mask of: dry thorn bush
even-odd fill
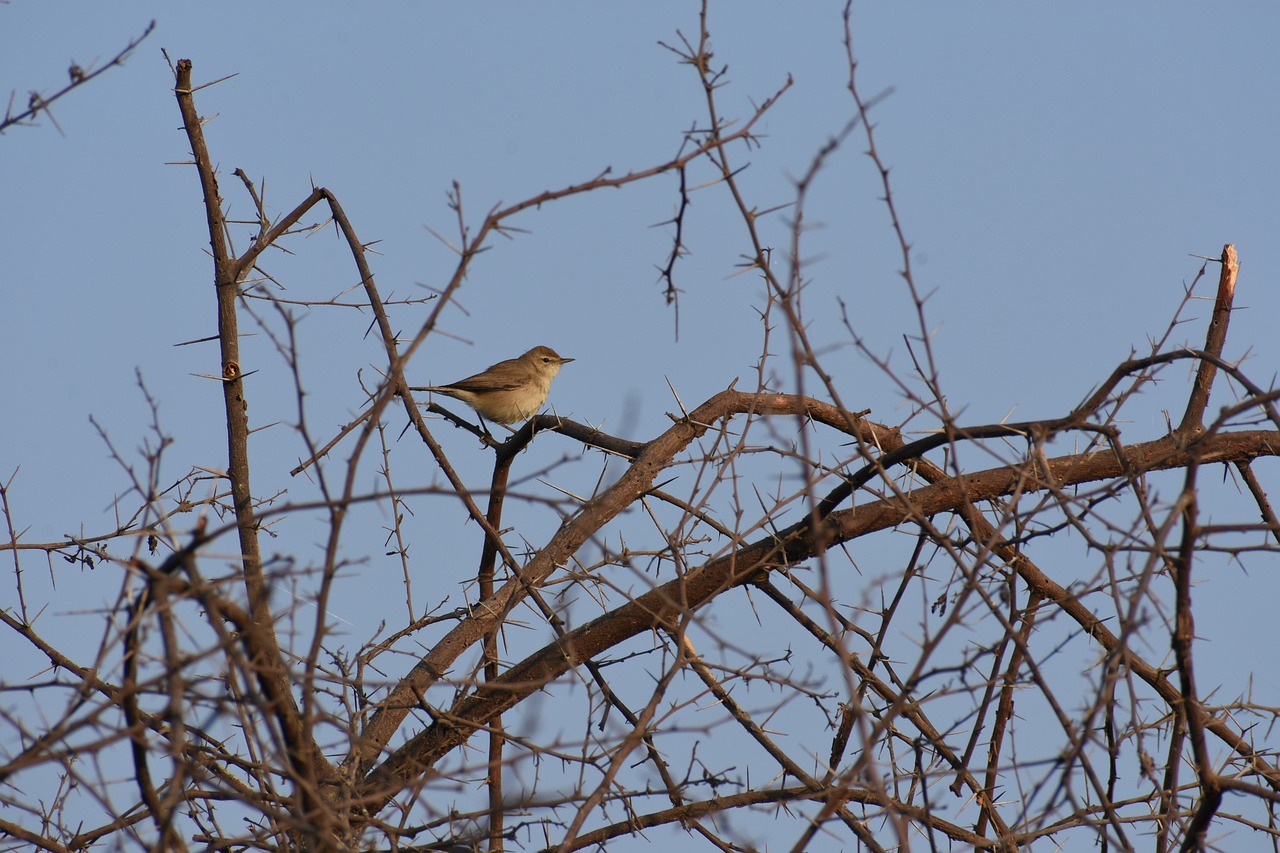
[[[383,300],[367,247],[333,192],[319,186],[286,215],[273,219],[246,173],[235,171],[257,221],[229,222],[187,59],[175,63],[175,91],[209,225],[228,454],[225,471],[194,468],[167,488],[160,472],[170,450],[157,416],[142,468],[120,455],[132,508],[115,529],[45,543],[25,540],[15,490],[0,489],[15,577],[0,617],[9,639],[49,661],[39,677],[5,672],[2,849],[412,850],[589,849],[633,838],[706,850],[853,849],[1197,849],[1233,826],[1280,838],[1272,810],[1280,794],[1272,706],[1224,693],[1199,663],[1193,590],[1204,573],[1274,564],[1280,528],[1254,461],[1280,452],[1276,396],[1224,353],[1240,263],[1231,245],[1200,271],[1218,286],[1200,348],[1175,345],[1169,330],[1048,420],[969,425],[948,406],[906,238],[847,39],[851,122],[819,150],[787,207],[791,245],[775,251],[739,173],[760,121],[786,93],[789,80],[748,115],[726,120],[717,99],[727,80],[711,53],[705,9],[700,33],[669,45],[705,95],[706,116],[671,160],[621,175],[600,174],[469,219],[459,186],[451,193],[455,265],[434,299]],[[585,192],[675,177],[672,249],[660,271],[675,312],[691,192],[724,192],[739,215],[744,272],[762,282],[760,366],[754,383],[681,403],[665,430],[633,442],[571,419],[541,414],[510,436],[484,437],[494,472],[485,489],[466,484],[436,433],[469,422],[414,396],[405,375],[495,235],[515,233],[513,219]],[[806,203],[830,156],[864,144],[879,173],[918,327],[909,331],[913,372],[901,374],[848,324],[848,345],[896,383],[911,407],[900,423],[879,423],[838,393],[840,370],[809,336],[804,301]],[[336,431],[307,421],[295,310],[351,311],[372,317],[384,356],[376,371],[322,389],[360,412]],[[79,631],[102,639],[97,658],[71,655],[23,586],[37,559],[61,573],[90,566],[120,579],[114,608],[73,615]],[[265,251],[330,225],[346,247],[358,289],[325,299],[289,298],[264,263]],[[334,608],[352,574],[347,545],[375,537],[402,573],[386,586],[384,630],[351,648]],[[294,382],[298,466],[249,459],[254,432],[248,413],[259,370]],[[472,567],[454,566],[410,518],[443,507],[465,514],[484,541]],[[1181,410],[1162,434],[1143,434],[1145,389],[1191,366]],[[325,530],[319,558],[266,556],[261,542],[307,520]],[[242,323],[268,335],[279,360],[249,365],[239,349]],[[532,472],[522,450],[535,440],[564,450],[560,461]],[[583,495],[556,484],[575,465],[596,470],[597,487]],[[529,507],[558,512],[558,527],[544,537],[521,526]],[[1223,502],[1223,471],[1245,503]],[[1268,664],[1266,643],[1237,652]]]

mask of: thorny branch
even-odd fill
[[[109,69],[122,66],[138,45],[152,33],[156,26],[156,21],[152,20],[141,35],[133,39],[119,52],[106,62],[95,68],[85,68],[74,62],[68,68],[69,83],[48,96],[35,91],[30,92],[26,109],[18,113],[14,112],[14,102],[17,96],[16,91],[12,92],[4,116],[0,121],[0,134],[13,125],[31,125],[41,113],[45,113],[57,125],[51,109],[52,105],[68,94],[101,75]]]
[[[741,182],[741,152],[761,144],[753,128],[791,84],[789,79],[741,123],[727,121],[717,100],[729,70],[714,61],[705,2],[696,34],[672,50],[694,72],[706,109],[674,158],[615,177],[609,172],[490,211],[472,228],[457,184],[449,194],[456,256],[436,301],[411,336],[398,337],[392,311],[423,303],[384,301],[365,244],[335,194],[320,185],[277,221],[245,171],[237,171],[258,215],[249,223],[229,222],[195,103],[190,61],[179,61],[175,91],[204,198],[213,269],[229,468],[158,487],[162,440],[146,449],[146,475],[128,474],[142,509],[108,532],[26,543],[11,477],[0,490],[18,609],[0,611],[3,628],[49,665],[43,681],[3,686],[42,698],[40,724],[0,711],[18,747],[0,755],[6,833],[49,851],[80,849],[109,838],[155,848],[266,849],[584,849],[660,827],[692,834],[716,850],[744,850],[756,808],[800,851],[828,842],[880,851],[910,846],[1012,851],[1035,841],[1132,849],[1139,834],[1198,850],[1228,823],[1280,837],[1268,820],[1280,793],[1274,703],[1219,697],[1207,671],[1192,591],[1214,569],[1276,557],[1280,533],[1265,481],[1280,450],[1279,392],[1255,383],[1225,347],[1240,261],[1228,245],[1203,348],[1172,345],[1167,334],[1055,419],[962,425],[946,403],[904,227],[869,113],[878,100],[858,93],[848,6],[843,20],[852,114],[797,182],[795,199],[760,209]],[[486,491],[470,487],[404,377],[494,235],[516,233],[516,217],[581,193],[678,175],[673,245],[659,269],[675,302],[674,266],[695,242],[689,184],[699,168],[728,196],[743,226],[743,265],[765,284],[757,387],[714,393],[647,440],[628,440],[564,417],[538,415],[502,442],[475,429],[495,458]],[[847,407],[806,315],[804,247],[808,194],[859,128],[880,179],[921,344],[910,383],[850,331],[850,345],[895,379],[929,432],[918,438]],[[265,250],[319,227],[300,224],[318,208],[335,226],[355,269],[348,298],[370,312],[382,347],[374,381],[326,387],[358,412],[329,439],[312,437],[293,308],[338,308],[336,298],[284,297],[282,281],[254,290]],[[102,626],[98,654],[88,664],[36,629],[42,613],[27,596],[23,557],[35,553],[119,578],[115,605],[77,618]],[[267,500],[250,488],[249,378],[273,365],[245,365],[237,344],[242,319],[267,329],[296,398],[301,465],[259,464],[253,475],[281,497]],[[396,562],[407,608],[387,606],[378,632],[353,651],[330,609],[343,595],[369,506],[388,509],[376,532]],[[1155,437],[1135,430],[1130,413],[1162,370],[1183,361],[1196,365],[1179,425]],[[130,803],[88,830],[64,808],[73,791],[107,791],[111,750],[127,755]],[[480,556],[459,570],[440,540],[406,520],[452,512],[476,524]],[[324,530],[314,556],[262,557],[261,533],[318,519]],[[1250,522],[1223,508],[1206,469],[1239,473]],[[792,385],[781,392],[765,378],[774,323],[787,338]],[[13,794],[34,768],[54,768],[63,790],[42,803]],[[772,212],[788,210],[786,253],[771,251]],[[528,506],[557,512],[558,526],[544,534],[524,519]],[[398,592],[372,571],[360,577],[390,604]],[[269,594],[277,582],[302,591],[295,606]],[[204,500],[191,499],[200,476],[222,483]],[[1052,536],[1081,545],[1066,568]],[[531,475],[526,470],[548,449],[568,452]],[[570,488],[574,474],[596,463],[588,490]],[[1215,413],[1208,408],[1215,383],[1233,394]],[[231,235],[248,227],[247,248],[236,254]],[[365,457],[377,457],[377,485],[370,487]],[[400,428],[416,442],[387,441]]]

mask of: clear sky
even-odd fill
[[[443,201],[451,180],[460,181],[470,214],[599,172],[645,166],[672,152],[702,106],[690,71],[659,45],[697,27],[694,3],[560,4],[553,11],[516,4],[269,4],[248,15],[175,4],[121,3],[58,7],[16,1],[0,9],[0,83],[19,94],[62,84],[69,62],[108,56],[155,17],[159,27],[129,62],[57,106],[59,125],[9,131],[0,163],[0,224],[10,291],[2,329],[5,362],[29,366],[10,377],[12,399],[41,401],[59,425],[6,421],[6,443],[38,447],[37,459],[63,456],[90,411],[112,420],[137,407],[120,396],[135,367],[160,390],[208,368],[209,349],[174,350],[169,344],[208,333],[211,320],[200,209],[185,157],[161,47],[194,61],[198,80],[239,74],[200,96],[216,157],[266,181],[269,205],[287,211],[315,182],[335,190],[367,239],[381,241],[378,273],[388,291],[441,283],[453,259],[423,226],[448,232],[454,222]],[[1182,3],[1040,6],[858,3],[854,30],[864,93],[890,92],[876,110],[885,155],[945,359],[953,402],[979,420],[1050,415],[1083,394],[1105,368],[1163,327],[1196,265],[1188,253],[1216,255],[1225,241],[1238,243],[1245,271],[1234,342],[1275,363],[1267,316],[1273,316],[1277,217],[1275,8],[1265,3],[1222,10]],[[575,200],[524,223],[537,233],[504,245],[478,266],[449,329],[476,347],[440,341],[421,370],[434,382],[544,342],[581,359],[558,387],[557,402],[582,417],[617,420],[630,394],[649,420],[667,407],[664,373],[698,398],[752,364],[759,338],[742,294],[758,285],[732,278],[737,230],[716,241],[710,200],[692,256],[681,271],[683,332],[678,342],[654,272],[667,246],[671,188],[657,183],[631,191],[624,205],[606,197]],[[762,127],[766,137],[745,179],[763,203],[790,197],[789,180],[848,118],[838,3],[712,5],[713,47],[729,69],[721,109],[738,117],[793,75],[796,83]],[[826,228],[812,237],[814,289],[843,295],[884,350],[903,332],[890,310],[902,301],[887,224],[861,144],[851,144],[834,163],[811,212]],[[869,374],[853,395],[889,420],[894,391]],[[245,201],[228,174],[223,195],[243,214]],[[783,214],[766,223],[781,244]],[[698,325],[716,315],[719,337]],[[75,441],[91,457],[94,441]]]
[[[192,59],[197,82],[238,75],[196,95],[232,214],[251,213],[233,169],[242,168],[265,186],[270,211],[286,213],[316,184],[335,191],[365,241],[376,241],[375,271],[384,294],[420,295],[447,282],[454,255],[428,232],[457,233],[445,196],[456,179],[472,223],[493,206],[598,175],[648,167],[674,154],[686,129],[705,120],[696,76],[663,46],[698,31],[697,3],[46,3],[15,0],[0,6],[0,88],[23,106],[29,92],[59,89],[72,59],[85,67],[112,55],[156,18],[157,29],[127,62],[54,106],[55,119],[0,135],[0,362],[5,366],[0,421],[0,480],[12,477],[16,521],[33,541],[108,527],[125,478],[88,419],[91,414],[134,462],[150,417],[135,373],[159,402],[176,478],[191,465],[225,466],[220,397],[213,382],[192,375],[218,373],[215,347],[173,345],[214,334],[215,312],[201,200],[188,156],[164,56]],[[1280,170],[1277,166],[1280,4],[1171,2],[1039,4],[855,2],[854,36],[862,94],[880,98],[873,114],[927,307],[949,403],[967,424],[1063,415],[1148,337],[1162,335],[1201,261],[1235,242],[1243,267],[1226,357],[1244,358],[1255,381],[1270,383],[1280,363]],[[691,211],[691,256],[679,265],[679,337],[656,272],[669,250],[675,183],[664,180],[551,205],[514,222],[528,230],[479,258],[444,328],[409,369],[416,384],[447,382],[542,343],[576,359],[558,378],[550,400],[560,412],[640,440],[658,434],[675,408],[667,379],[690,408],[741,375],[749,383],[761,346],[758,279],[736,273],[743,232],[723,196],[700,192]],[[714,61],[729,66],[719,108],[740,119],[792,77],[795,83],[765,120],[742,180],[761,209],[792,200],[792,181],[851,116],[838,2],[770,3],[712,2]],[[910,368],[902,337],[916,332],[875,173],[856,136],[830,162],[811,203],[807,306],[848,404],[892,424],[907,416],[900,391],[849,345],[836,300],[848,304],[856,331],[904,373]],[[322,440],[361,406],[355,371],[379,363],[376,342],[362,338],[368,318],[315,313],[300,324],[304,382],[322,392],[310,399],[312,428]],[[264,261],[297,299],[328,298],[356,282],[331,229]],[[250,405],[255,425],[296,420],[295,399],[261,335],[245,347],[266,371]],[[288,430],[263,433],[254,463],[287,471],[298,458]],[[1268,619],[1275,599],[1246,594],[1221,621]],[[379,621],[353,598],[344,613],[357,644]],[[765,239],[786,247],[786,211],[763,219]],[[1206,303],[1173,336],[1202,344]],[[480,485],[489,460],[478,448],[463,474]],[[455,456],[466,459],[468,438],[440,427]],[[399,313],[403,329],[415,330],[427,308]],[[1157,404],[1144,434],[1154,438],[1164,428]],[[784,360],[777,387],[792,388]],[[1260,675],[1275,696],[1280,678]]]

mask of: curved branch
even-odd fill
[[[1110,450],[1048,459],[1043,478],[1029,482],[1027,472],[1004,466],[941,481],[907,493],[838,512],[816,522],[808,517],[785,530],[742,547],[657,588],[575,630],[509,669],[503,676],[459,701],[442,722],[434,723],[391,754],[361,785],[362,801],[385,799],[469,737],[474,730],[580,663],[642,632],[674,624],[681,614],[702,606],[723,592],[750,581],[757,572],[792,565],[868,533],[1018,492],[1027,493],[1187,466],[1193,459],[1202,464],[1280,455],[1280,431],[1245,431],[1207,436],[1187,446],[1171,437],[1129,447],[1117,453]],[[425,656],[373,718],[384,726],[406,716],[422,691],[513,602],[523,584],[539,585],[589,535],[627,506],[679,448],[714,419],[747,409],[776,414],[797,414],[808,402],[779,395],[752,395],[723,391],[651,444],[617,483],[562,526],[550,543],[525,567],[522,579],[508,583],[491,599],[493,609],[465,621]],[[1035,569],[1022,574],[1034,591],[1057,604],[1109,650],[1119,651],[1119,643],[1103,623],[1072,595]],[[1173,702],[1180,694],[1156,669],[1134,662],[1134,670]],[[1237,750],[1266,765],[1238,734],[1210,718],[1205,724]]]

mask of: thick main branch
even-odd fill
[[[1208,435],[1188,446],[1170,436],[1118,451],[1108,450],[1051,459],[1044,477],[1031,481],[1027,471],[1007,465],[942,481],[906,493],[833,513],[815,523],[808,517],[785,530],[734,550],[600,617],[540,650],[458,703],[450,712],[395,751],[367,780],[363,788],[366,801],[389,797],[486,723],[577,665],[636,635],[674,622],[681,614],[700,607],[727,590],[748,582],[757,572],[796,564],[858,537],[1016,492],[1024,494],[1186,466],[1193,458],[1202,464],[1280,455],[1280,431],[1245,431]],[[549,544],[525,568],[523,578],[506,584],[485,606],[430,651],[374,719],[383,724],[401,720],[417,702],[408,697],[422,690],[515,601],[526,584],[539,584],[592,533],[645,492],[657,474],[692,437],[715,421],[746,410],[764,414],[799,414],[818,403],[805,398],[780,395],[754,395],[728,391],[717,395],[646,448],[629,471],[611,489],[564,524]],[[1059,605],[1112,651],[1120,645],[1096,616],[1059,585],[1039,572],[1025,580],[1040,594]],[[1138,674],[1162,692],[1173,688],[1154,668],[1144,667]],[[1226,728],[1211,721],[1206,724],[1239,751],[1249,748]]]

